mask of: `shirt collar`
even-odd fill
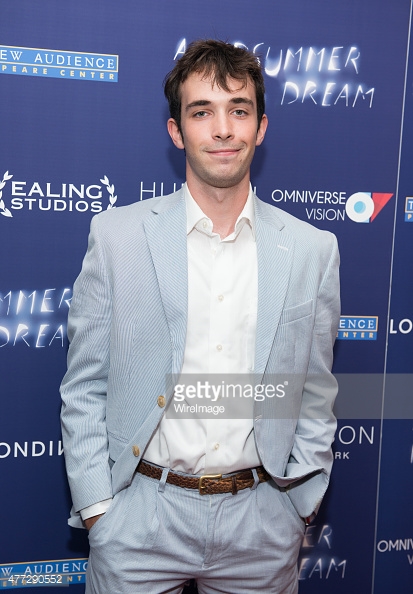
[[[187,223],[187,236],[200,222],[207,221],[209,229],[212,229],[212,222],[204,213],[192,196],[186,183],[185,183],[183,187],[186,205]],[[243,209],[236,221],[234,233],[229,237],[238,235],[245,223],[247,223],[251,229],[253,239],[255,239],[255,222],[254,199],[254,195],[250,184],[248,197]]]

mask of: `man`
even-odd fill
[[[66,464],[74,505],[72,524],[88,528],[91,548],[88,568],[87,593],[181,592],[186,579],[196,578],[200,593],[298,592],[296,562],[307,519],[316,513],[328,484],[332,461],[331,444],[336,426],[332,410],[337,385],[330,371],[339,313],[338,252],[335,238],[255,198],[250,187],[250,166],[256,146],[262,143],[268,123],[264,110],[264,83],[259,63],[249,51],[212,40],[193,42],[166,79],[165,88],[171,115],[167,127],[173,143],[186,154],[186,184],[180,192],[100,214],[92,220],[88,251],[75,286],[69,321],[69,368],[62,384],[62,421]],[[269,387],[275,378],[285,378],[276,395],[245,400],[247,413],[218,419],[173,415],[173,406],[187,378],[212,374],[225,378],[231,373],[254,377],[254,387]]]

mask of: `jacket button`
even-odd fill
[[[132,448],[133,455],[136,457],[139,457],[140,453],[140,449],[137,445],[133,445]]]
[[[159,395],[161,396],[158,396],[157,401],[158,406],[161,408],[165,407],[166,401],[165,397],[163,395]]]

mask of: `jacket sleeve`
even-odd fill
[[[106,408],[110,342],[111,314],[111,289],[106,269],[104,252],[99,237],[99,217],[94,217],[92,221],[87,252],[83,262],[82,270],[74,285],[73,297],[68,317],[68,335],[70,343],[68,355],[68,369],[61,385],[62,407],[61,415],[63,443],[68,478],[75,512],[112,496],[110,471],[108,457],[108,443],[106,427]],[[77,521],[69,522],[73,525],[81,526],[79,517]]]
[[[320,285],[317,298],[314,329],[308,371],[305,381],[301,408],[295,435],[294,442],[286,472],[286,476],[293,479],[301,464],[322,469],[291,483],[288,488],[289,496],[301,517],[307,517],[317,511],[328,486],[333,460],[331,447],[336,429],[336,420],[332,410],[338,389],[336,380],[331,372],[333,360],[333,347],[337,331],[340,313],[339,260],[337,241],[334,235],[331,235],[332,241],[329,246],[331,254]]]

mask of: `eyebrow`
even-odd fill
[[[203,107],[211,105],[212,102],[207,100],[197,100],[190,103],[185,107],[185,111],[187,111],[195,107]],[[253,101],[248,98],[242,97],[235,97],[231,99],[229,103],[236,105],[242,104],[246,104],[252,107],[254,106]]]

